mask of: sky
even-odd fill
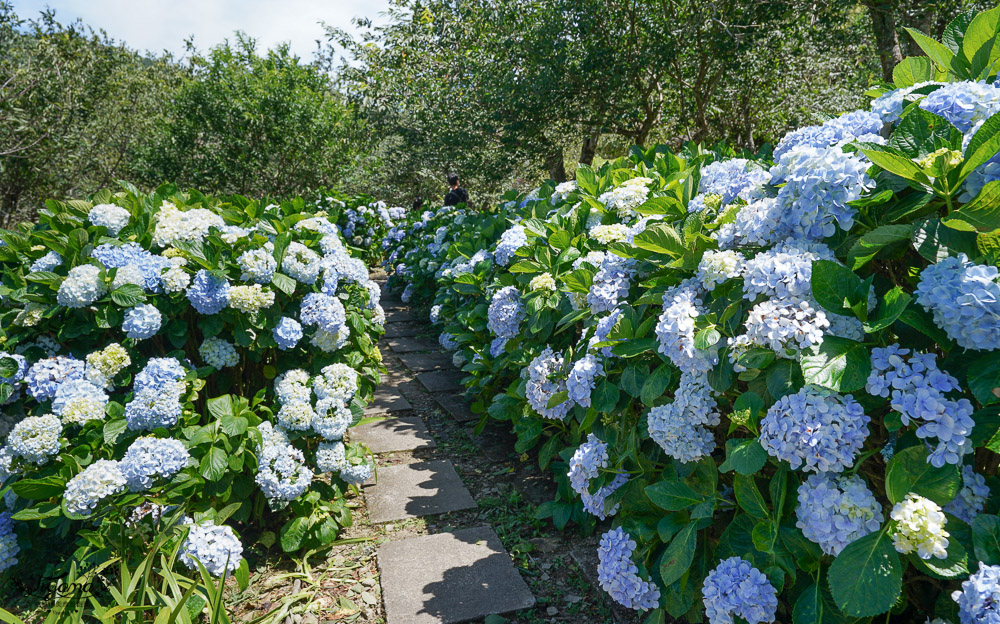
[[[385,21],[380,15],[388,7],[388,0],[12,0],[17,14],[22,18],[33,17],[47,7],[55,10],[58,21],[66,23],[79,18],[94,29],[103,29],[114,39],[125,42],[130,48],[155,52],[169,51],[180,57],[184,51],[184,40],[193,34],[197,48],[204,50],[232,35],[237,30],[242,30],[259,40],[259,49],[271,47],[288,40],[294,53],[308,60],[316,49],[315,41],[325,36],[321,21],[356,33],[351,20],[356,17],[367,17],[377,24]]]

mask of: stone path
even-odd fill
[[[445,532],[390,541],[376,550],[387,624],[448,624],[481,620],[492,614],[508,613],[531,607],[536,601],[493,529],[479,524]],[[369,522],[378,524],[432,516],[460,510],[474,509],[478,506],[443,449],[437,448],[421,417],[407,415],[412,405],[402,394],[414,391],[414,384],[393,379],[405,372],[387,362],[390,378],[379,390],[365,416],[380,415],[351,429],[350,439],[365,443],[376,455],[388,457],[398,451],[418,452],[407,463],[383,464],[363,489]],[[432,340],[417,338],[424,330],[410,310],[385,295],[383,303],[387,310],[387,333],[380,348],[390,350],[448,414],[461,423],[476,419],[460,394],[462,373],[453,367],[450,357]]]

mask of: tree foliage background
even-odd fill
[[[545,178],[565,179],[577,164],[620,156],[635,144],[667,143],[675,148],[688,141],[758,152],[791,127],[818,122],[827,114],[860,106],[862,87],[882,81],[901,56],[920,53],[903,29],[912,26],[936,37],[951,18],[963,10],[986,8],[987,2],[939,0],[391,0],[385,25],[359,20],[355,34],[328,27],[329,43],[310,60],[296,58],[286,46],[260,52],[251,36],[240,33],[203,53],[190,46],[183,59],[137,52],[80,23],[61,25],[51,12],[19,17],[5,0],[0,0],[0,222],[29,217],[45,198],[85,194],[123,178],[151,187],[168,180],[213,193],[291,195],[324,186],[371,193],[406,205],[418,196],[440,200],[445,172],[459,172],[480,205],[512,186],[526,191]]]

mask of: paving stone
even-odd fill
[[[434,395],[436,402],[450,415],[456,420],[460,422],[467,422],[479,419],[479,416],[473,413],[464,397],[460,395],[439,393]]]
[[[438,514],[477,507],[475,502],[449,460],[432,460],[421,462],[382,467],[366,486],[364,491],[370,522],[378,523]]]
[[[436,446],[423,421],[417,417],[396,417],[382,419],[362,424],[349,429],[351,441],[365,443],[374,454],[432,448]]]
[[[391,309],[386,312],[386,320],[388,324],[403,322],[410,322],[423,320],[410,310],[408,309]]]
[[[388,323],[385,327],[384,337],[389,338],[413,337],[426,331],[426,326],[418,323],[404,322],[406,323]]]
[[[412,406],[406,398],[401,395],[398,391],[390,390],[384,387],[380,387],[376,392],[371,403],[365,407],[364,413],[367,416],[389,412],[393,412],[412,409]]]
[[[444,369],[449,370],[454,368],[451,356],[441,353],[401,353],[398,357],[409,369],[415,372]]]
[[[400,300],[391,298],[384,298],[380,300],[380,305],[382,305],[383,309],[388,313],[394,310],[404,310],[408,309],[408,306]]]
[[[430,393],[443,392],[450,392],[464,388],[460,383],[462,377],[461,373],[453,371],[431,371],[416,374],[417,379]]]
[[[377,555],[383,597],[388,624],[452,624],[482,619],[491,614],[502,614],[529,608],[535,604],[535,599],[514,566],[495,532],[486,526],[386,543],[379,548]]]
[[[432,340],[409,338],[392,338],[385,341],[395,353],[404,353],[424,351],[432,351],[438,348],[438,344]]]

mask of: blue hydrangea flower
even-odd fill
[[[347,463],[340,469],[339,477],[346,483],[350,485],[358,485],[370,479],[372,474],[372,465],[368,463],[353,464]]]
[[[738,616],[750,624],[757,624],[774,622],[777,606],[777,592],[764,574],[741,557],[733,556],[720,562],[718,566],[706,576],[703,586],[703,600],[706,610],[706,616],[710,624],[732,624],[734,615]]]
[[[637,543],[619,527],[608,531],[602,536],[598,550],[598,579],[601,586],[615,601],[627,608],[638,610],[654,609],[659,605],[660,593],[655,584],[640,578],[638,567],[632,559]]]
[[[114,237],[128,224],[131,218],[130,212],[126,209],[113,204],[101,204],[93,206],[88,214],[88,219],[93,225],[106,227],[109,236]]]
[[[70,269],[66,278],[60,285],[57,292],[57,303],[70,308],[82,308],[92,304],[107,293],[107,287],[101,275],[101,270],[96,266],[88,264],[74,267]]]
[[[512,339],[518,335],[521,323],[526,316],[519,291],[516,286],[507,286],[494,293],[488,311],[488,327],[493,334],[502,339]]]
[[[504,266],[508,265],[518,249],[527,245],[527,236],[525,227],[520,225],[513,225],[501,235],[494,251],[494,259],[498,265]]]
[[[187,369],[175,358],[151,358],[136,376],[134,382],[136,389],[159,389],[171,382],[179,382],[187,376]]]
[[[0,574],[18,563],[17,556],[20,550],[17,540],[17,536],[14,530],[14,522],[11,518],[10,512],[0,512]]]
[[[300,310],[300,320],[305,325],[315,325],[324,330],[331,333],[337,333],[346,323],[346,311],[339,298],[320,293],[309,293],[303,299]]]
[[[715,447],[714,437],[708,427],[718,425],[721,419],[705,372],[682,372],[678,388],[674,393],[674,399],[671,403],[651,408],[647,416],[647,426],[651,439],[659,445],[667,455],[683,463],[691,462],[711,453]]]
[[[305,466],[303,453],[287,443],[286,445],[266,445],[261,451],[258,471],[255,481],[268,500],[272,508],[279,508],[302,495],[308,489],[313,477],[313,472]]]
[[[592,494],[590,490],[590,482],[600,475],[600,470],[607,467],[609,461],[606,444],[602,442],[593,434],[589,434],[587,440],[575,452],[570,461],[570,470],[568,474],[571,486],[581,497],[585,510],[603,520],[610,515],[616,515],[618,504],[611,510],[605,510],[605,502],[608,497],[629,479],[626,474],[617,474],[611,483],[600,488]]]
[[[161,326],[162,320],[162,315],[156,307],[150,304],[139,304],[125,312],[122,328],[126,333],[127,337],[138,340],[142,340],[150,338],[158,332]]]
[[[187,296],[195,310],[201,314],[211,315],[216,314],[228,306],[230,286],[227,280],[210,273],[202,268],[194,277],[187,291]]]
[[[530,362],[527,368],[522,371],[522,376],[527,375],[526,391],[526,397],[529,404],[537,413],[545,418],[561,420],[567,416],[573,405],[573,401],[568,399],[550,408],[547,404],[551,398],[558,393],[567,390],[563,369],[565,362],[563,356],[554,352],[550,347],[546,347],[543,351]]]
[[[783,205],[775,198],[764,198],[739,207],[734,221],[725,223],[711,234],[721,249],[731,249],[743,246],[765,246],[775,243],[792,235],[792,225],[783,221]]]
[[[965,81],[945,84],[928,95],[919,103],[920,108],[943,117],[963,133],[968,132],[977,122],[987,119],[1000,111],[1000,91],[994,83]]]
[[[320,256],[297,241],[292,241],[286,250],[282,263],[282,271],[297,281],[304,284],[313,284],[317,279],[323,266]]]
[[[151,488],[156,477],[169,479],[184,468],[190,458],[189,453],[182,442],[175,439],[150,437],[137,438],[129,447],[119,463],[119,467],[131,492],[145,491]]]
[[[497,358],[504,353],[508,339],[499,337],[492,340],[490,346],[490,356],[493,358]]]
[[[193,570],[199,569],[197,563],[201,563],[212,576],[219,577],[226,573],[233,573],[239,566],[242,559],[242,545],[231,528],[225,525],[195,524],[191,528],[189,533],[183,544],[179,559],[184,565]]]
[[[937,368],[935,354],[915,354],[904,360],[909,351],[896,344],[871,350],[872,371],[867,381],[866,390],[874,396],[890,397],[890,406],[900,414],[903,425],[907,426],[913,421],[919,425],[915,435],[922,439],[937,438],[938,443],[927,459],[936,468],[947,464],[959,464],[964,456],[973,450],[969,436],[975,423],[972,417],[974,409],[968,398],[950,399],[945,394],[961,390],[958,380]]]
[[[40,466],[48,463],[49,459],[60,451],[60,437],[62,430],[62,425],[57,417],[51,414],[46,414],[41,416],[29,416],[14,425],[7,438],[7,446],[14,455],[22,458],[26,461]]]
[[[567,377],[567,389],[570,399],[584,407],[589,407],[591,403],[591,394],[596,386],[596,378],[604,374],[604,368],[593,354],[587,354],[582,358],[575,362]]]
[[[986,565],[980,561],[979,570],[962,583],[961,590],[957,590],[951,594],[952,599],[958,604],[959,612],[959,617],[961,624],[995,624],[1000,621],[1000,565]]]
[[[92,514],[101,500],[107,497],[124,491],[126,487],[126,480],[121,471],[118,462],[102,459],[88,466],[68,482],[63,496],[67,510],[72,513],[84,516],[88,516]]]
[[[760,443],[770,455],[789,462],[792,468],[820,473],[831,472],[838,473],[851,466],[869,434],[868,425],[870,418],[859,403],[850,395],[841,396],[831,391],[812,386],[805,386],[796,393],[782,397],[770,408],[760,424]]]
[[[965,465],[962,468],[963,486],[956,497],[944,507],[944,511],[950,513],[970,525],[977,515],[981,513],[990,494],[990,489],[986,484],[985,477],[975,472],[973,466]]]
[[[76,379],[67,381],[60,385],[52,402],[52,410],[55,415],[59,416],[64,424],[84,424],[92,420],[99,420],[103,419],[109,398],[103,389],[84,379]]]
[[[744,297],[751,301],[762,295],[769,298],[785,299],[795,297],[801,298],[811,296],[811,279],[812,263],[817,260],[836,260],[833,252],[827,246],[817,243],[798,246],[795,240],[783,243],[746,261],[743,268],[744,286]]]
[[[907,87],[891,90],[874,99],[871,104],[871,108],[872,112],[878,115],[884,123],[896,123],[900,118],[907,97],[914,91],[929,85],[938,84],[944,84],[935,82],[922,82]]]
[[[822,148],[808,147],[796,147],[777,158],[771,173],[775,184],[784,183],[777,195],[780,219],[779,227],[795,237],[819,240],[832,236],[836,231],[837,226],[846,231],[852,227],[856,209],[848,205],[874,186],[874,182],[867,174],[870,163],[860,155],[845,152],[839,147]]]
[[[790,299],[768,299],[754,306],[750,311],[744,325],[746,332],[743,342],[746,346],[755,345],[766,347],[774,351],[779,357],[790,358],[794,357],[801,351],[822,343],[825,333],[832,327],[825,312],[809,299],[788,298]]]
[[[611,509],[606,509],[606,502],[608,497],[616,491],[628,481],[628,475],[623,473],[619,473],[606,485],[599,488],[592,494],[588,489],[580,492],[581,501],[586,512],[602,520],[617,514],[620,504],[616,503]]]
[[[28,388],[28,393],[38,401],[44,401],[54,397],[59,385],[67,381],[84,378],[85,363],[71,356],[55,356],[38,361],[29,368],[24,378]]]
[[[695,330],[695,321],[703,312],[700,287],[696,279],[689,279],[663,293],[663,310],[654,329],[658,340],[658,351],[669,358],[683,372],[702,372],[710,370],[718,361],[718,355],[716,350],[707,351],[698,349],[694,346]]]
[[[31,265],[30,270],[32,272],[47,272],[52,271],[62,263],[62,259],[61,255],[54,251],[48,251],[45,255],[38,259]]]
[[[178,394],[174,392],[163,393],[153,388],[149,388],[136,391],[133,399],[126,404],[124,414],[129,430],[150,430],[160,427],[170,427],[176,424],[183,411]]]
[[[845,113],[818,126],[809,126],[800,128],[785,135],[774,149],[773,158],[776,162],[784,155],[795,148],[807,147],[816,148],[826,148],[868,135],[876,135],[881,131],[883,124],[882,118],[876,113],[858,110]]]
[[[614,309],[628,296],[632,275],[632,266],[635,261],[612,254],[607,254],[603,260],[599,271],[595,274],[590,291],[586,297],[592,313],[596,315],[603,312],[609,312]]]
[[[439,337],[438,341],[442,348],[448,351],[454,351],[458,349],[460,345],[452,334],[446,332],[442,332]]]
[[[303,336],[303,332],[301,324],[297,321],[288,317],[282,317],[277,324],[272,330],[272,335],[275,341],[278,345],[279,349],[286,350],[294,348]]]
[[[588,340],[588,348],[593,349],[595,345],[608,341],[611,332],[614,328],[621,314],[621,310],[616,307],[611,313],[597,321],[594,328],[594,335]],[[601,347],[600,352],[605,358],[612,357],[612,352],[611,347]]]
[[[338,440],[342,439],[347,430],[354,422],[353,414],[343,398],[334,396],[328,396],[316,402],[316,416],[311,423],[312,430],[326,440]]]
[[[134,242],[130,242],[122,245],[103,244],[95,248],[91,253],[92,257],[98,260],[108,269],[130,267],[138,269],[145,281],[145,289],[154,292],[161,292],[162,276],[163,270],[171,266],[169,259],[159,255],[153,254]]]
[[[700,195],[714,194],[720,196],[723,205],[728,204],[738,198],[748,202],[763,197],[763,186],[770,180],[770,174],[757,163],[746,159],[735,158],[713,162],[701,168],[698,190]]]
[[[17,366],[17,368],[11,376],[7,377],[0,376],[0,383],[16,384],[24,379],[28,372],[28,364],[26,359],[23,355],[14,353],[0,353],[0,359],[6,358],[10,358],[14,360]]]
[[[992,351],[1000,347],[1000,272],[995,266],[974,264],[963,253],[955,257],[948,257],[924,269],[920,275],[920,281],[914,293],[918,303],[933,315],[935,324],[960,346],[967,349]]]
[[[240,255],[237,261],[242,271],[241,280],[249,280],[259,284],[266,284],[270,283],[277,268],[277,262],[273,255],[272,251],[265,248],[247,250]]]
[[[880,529],[884,518],[881,506],[859,475],[812,474],[798,489],[798,504],[795,511],[797,520],[796,524],[806,538],[818,544],[825,554],[836,556],[851,542]]]

